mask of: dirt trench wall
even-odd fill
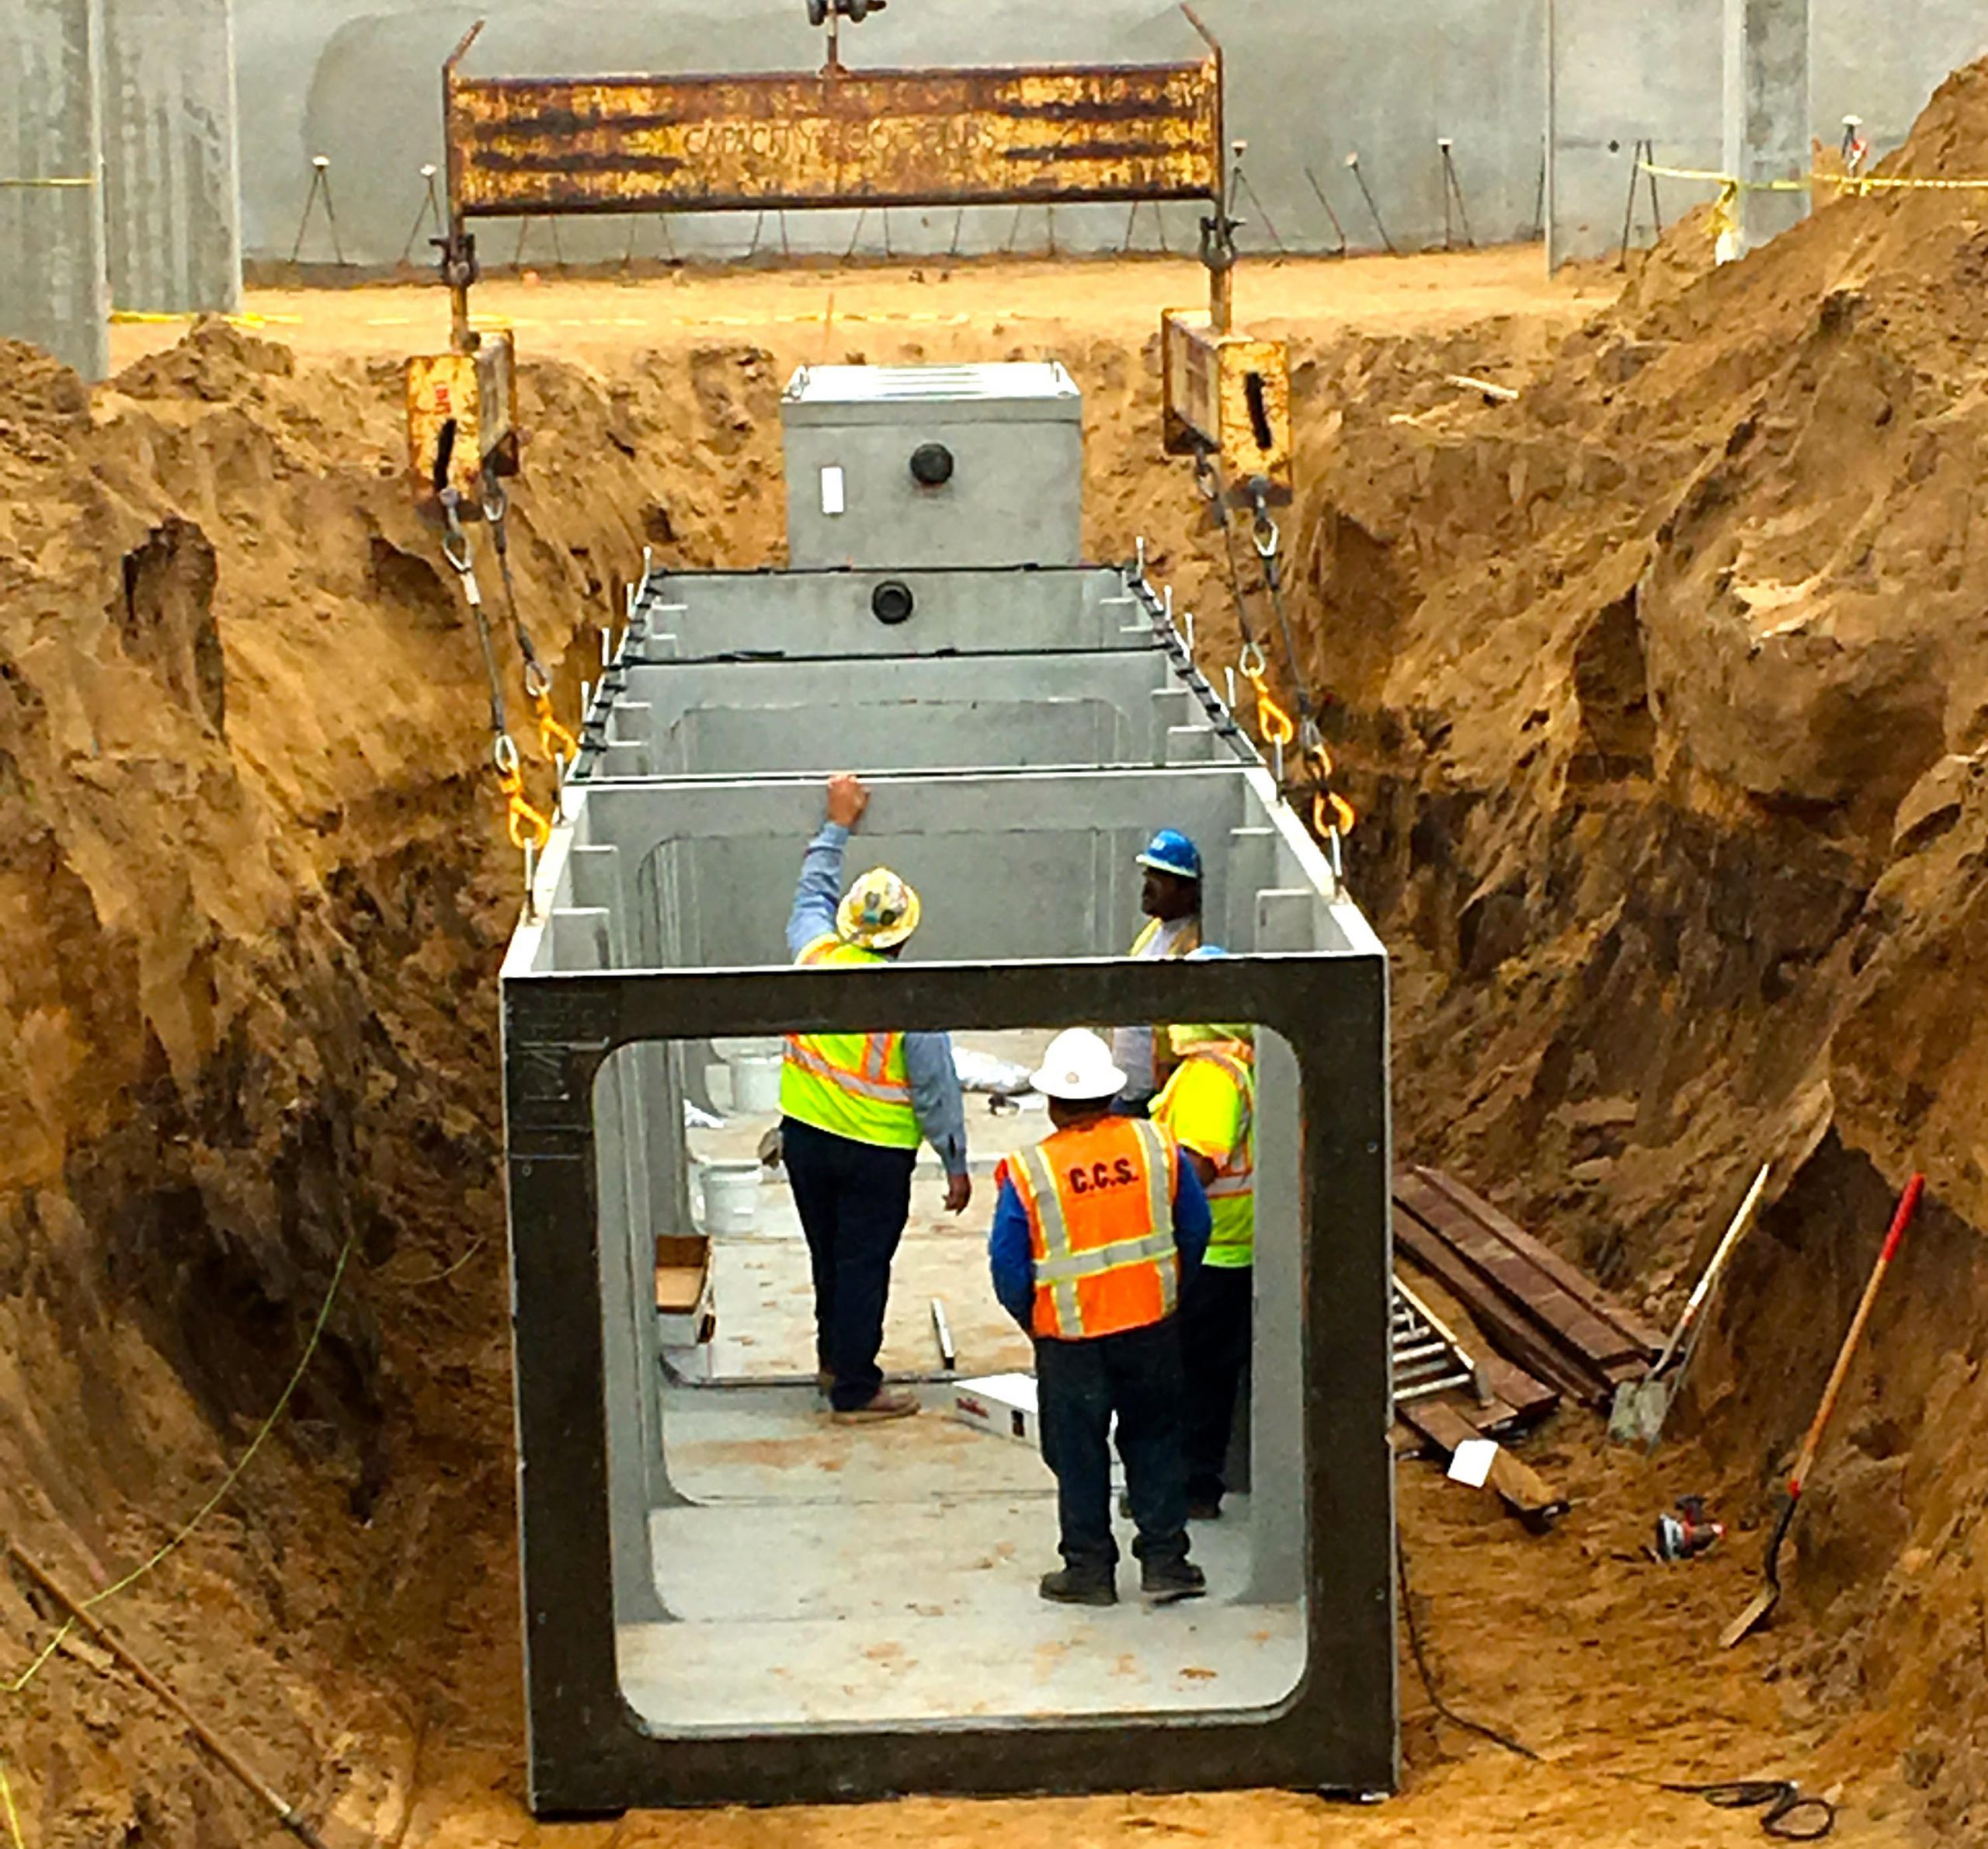
[[[1837,203],[1747,263],[1712,273],[1670,252],[1626,297],[1539,364],[1517,362],[1487,327],[1440,353],[1380,345],[1341,360],[1333,427],[1312,445],[1296,544],[1312,673],[1339,696],[1333,720],[1363,825],[1354,879],[1397,954],[1397,1118],[1404,1150],[1455,1166],[1653,1309],[1672,1315],[1760,1161],[1776,1164],[1760,1229],[1739,1254],[1687,1413],[1726,1479],[1729,1514],[1761,1510],[1808,1418],[1906,1175],[1924,1169],[1931,1190],[1873,1323],[1799,1526],[1795,1610],[1762,1652],[1847,1717],[1864,1753],[1895,1766],[1943,1826],[1980,1819],[1988,1799],[1982,1474],[1988,1191],[1978,1139],[1988,1056],[1978,1002],[1988,964],[1980,875],[1988,842],[1988,535],[1983,520],[1988,232],[1969,196],[1924,193]],[[1905,158],[1920,174],[1988,172],[1988,70],[1976,68],[1936,97]],[[1522,393],[1496,405],[1444,384],[1444,373],[1489,371]]]
[[[405,1742],[454,1710],[502,1713],[516,1682],[505,1592],[511,1573],[494,973],[521,878],[488,773],[484,675],[457,593],[398,478],[397,371],[354,364],[298,372],[287,349],[212,324],[89,398],[73,377],[21,346],[0,351],[0,1522],[85,1587],[148,1555],[214,1486],[277,1399],[347,1244],[351,1255],[322,1342],[280,1434],[195,1540],[120,1611],[221,1718],[248,1713],[267,1757],[308,1767],[356,1713]],[[763,354],[716,349],[605,386],[552,362],[526,369],[533,482],[517,496],[513,540],[523,605],[572,714],[579,673],[652,538],[695,562],[765,541],[777,386]],[[27,1692],[4,1750],[33,1841],[247,1840],[247,1813],[160,1726],[58,1656]],[[50,1627],[0,1580],[10,1660]],[[509,638],[499,636],[520,742],[536,757]]]

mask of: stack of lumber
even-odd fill
[[[1398,1172],[1393,1189],[1395,1252],[1433,1279],[1466,1310],[1475,1326],[1516,1372],[1502,1377],[1493,1391],[1506,1399],[1527,1378],[1536,1387],[1604,1409],[1611,1404],[1617,1384],[1642,1376],[1660,1350],[1663,1338],[1562,1258],[1460,1182],[1440,1171],[1418,1166]]]

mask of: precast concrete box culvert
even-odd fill
[[[1390,1409],[1387,988],[1385,954],[1137,568],[990,569],[940,564],[911,569],[646,575],[588,712],[582,749],[503,970],[502,1002],[530,1785],[540,1814],[883,1796],[1262,1786],[1385,1792],[1398,1781]],[[1060,1607],[1035,1597],[1036,1576],[1057,1563],[1055,1482],[1031,1445],[945,1415],[959,1378],[1027,1373],[1029,1345],[993,1305],[985,1253],[993,1158],[1048,1132],[1014,1076],[1063,1027],[1189,1021],[1251,1024],[1256,1039],[1255,1316],[1249,1385],[1235,1447],[1242,1489],[1192,1533],[1209,1596],[1184,1607]],[[808,1253],[777,1176],[743,1188],[774,1124],[757,1067],[789,1033],[948,1031],[968,1086],[976,1197],[958,1222],[943,1214],[929,1155],[916,1171],[882,1362],[926,1399],[921,1416],[885,1427],[832,1425],[816,1399]],[[821,822],[825,774],[858,770],[871,793],[844,871],[887,864],[922,894],[924,918],[902,961],[859,968],[793,966],[784,934],[803,851]],[[1159,826],[1186,832],[1204,856],[1203,930],[1228,958],[1142,962],[1124,954],[1141,922],[1139,851]]]

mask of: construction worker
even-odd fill
[[[843,1033],[789,1035],[780,1086],[782,1158],[809,1248],[815,1289],[818,1381],[836,1422],[853,1423],[904,1417],[919,1410],[916,1395],[885,1386],[878,1364],[891,1263],[908,1218],[913,1169],[920,1140],[930,1142],[947,1173],[945,1207],[958,1215],[971,1200],[961,1090],[946,1034]],[[807,848],[787,930],[788,947],[799,964],[857,967],[895,960],[919,923],[919,895],[896,874],[881,867],[860,876],[839,900],[844,848],[867,806],[868,794],[857,778],[845,773],[829,781],[825,822]]]
[[[1129,954],[1135,960],[1185,958],[1201,945],[1201,860],[1193,840],[1176,829],[1163,829],[1154,836],[1137,863],[1145,870],[1140,904],[1148,921],[1135,939]],[[1113,1030],[1112,1057],[1128,1076],[1118,1108],[1124,1115],[1144,1116],[1165,1080],[1170,1055],[1164,1031],[1149,1026],[1119,1027]]]
[[[1196,1597],[1206,1590],[1203,1573],[1190,1562],[1182,1445],[1182,1376],[1175,1311],[1184,1275],[1192,1276],[1209,1236],[1208,1206],[1193,1171],[1163,1129],[1114,1110],[1125,1079],[1099,1035],[1079,1028],[1058,1035],[1030,1082],[1048,1100],[1054,1134],[1003,1163],[989,1256],[996,1298],[1034,1338],[1043,1455],[1057,1479],[1062,1569],[1041,1579],[1040,1595],[1052,1602],[1101,1606],[1115,1604],[1117,1549],[1111,1525],[1110,1448],[1114,1413],[1145,1597],[1156,1604]]]
[[[1238,1396],[1251,1355],[1253,1287],[1254,1030],[1246,1024],[1218,1024],[1173,1027],[1170,1037],[1179,1063],[1152,1107],[1152,1117],[1172,1136],[1208,1195],[1213,1229],[1203,1263],[1183,1288],[1180,1333],[1187,1393],[1183,1430],[1189,1518],[1216,1519],[1226,1487],[1225,1469]],[[1194,952],[1196,959],[1225,955],[1217,946]]]

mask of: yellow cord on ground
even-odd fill
[[[0,177],[0,189],[82,189],[92,188],[97,183],[92,176],[55,176],[40,178],[15,177]]]
[[[89,1611],[125,1591],[154,1570],[176,1551],[231,1491],[287,1409],[318,1345],[353,1247],[356,1235],[349,1233],[338,1257],[330,1283],[300,1359],[273,1409],[238,1461],[220,1486],[181,1528],[144,1562],[119,1580],[82,1601],[83,1608]],[[65,1622],[19,1677],[7,1685],[9,1692],[19,1693],[26,1687],[75,1628],[73,1617]]]
[[[25,1849],[25,1844],[10,1785],[3,1763],[0,1763],[0,1806],[3,1806],[12,1849]]]

